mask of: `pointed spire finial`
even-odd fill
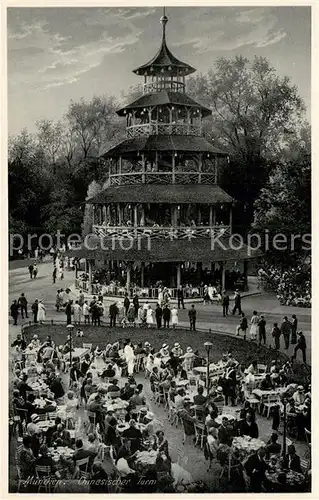
[[[164,6],[163,8],[163,15],[160,19],[161,25],[162,23],[163,31],[163,37],[162,35],[163,41],[165,41],[165,35],[166,25],[168,21],[168,19],[166,15],[166,10]]]

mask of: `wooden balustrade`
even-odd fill
[[[183,123],[154,123],[148,123],[129,126],[126,130],[128,138],[149,136],[150,135],[182,135],[201,136],[202,134],[200,125],[191,124]]]
[[[217,226],[194,226],[182,227],[178,226],[166,227],[152,227],[140,226],[136,227],[132,226],[117,226],[93,225],[93,232],[98,236],[102,238],[119,239],[130,239],[143,238],[167,240],[173,241],[176,240],[188,240],[190,241],[197,238],[210,238],[220,234],[227,235],[231,235],[231,229],[229,225]]]
[[[173,172],[133,172],[110,175],[110,186],[129,185],[133,185],[145,183],[146,184],[215,184],[216,182],[215,173],[191,172],[182,172],[176,171],[173,178]]]

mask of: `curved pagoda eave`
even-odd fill
[[[212,111],[208,108],[197,102],[185,94],[186,93],[167,91],[162,91],[160,92],[156,92],[143,95],[134,101],[122,108],[121,108],[115,112],[120,116],[125,116],[128,111],[141,108],[170,105],[179,106],[183,106],[200,109],[203,118],[211,115]]]
[[[136,184],[133,190],[131,185],[114,187],[108,187],[93,197],[85,201],[86,204],[101,205],[109,203],[143,203],[150,204],[154,203],[195,204],[222,204],[233,203],[234,199],[221,188],[217,185],[198,185],[194,184],[184,185],[171,184],[163,185],[149,184],[151,185],[140,184]]]
[[[129,261],[158,262],[213,262],[250,260],[261,256],[261,252],[242,244],[235,249],[234,237],[229,236],[225,236],[220,238],[212,243],[211,239],[197,238],[190,240],[157,240],[155,245],[149,245],[148,238],[135,240],[135,246],[130,246]],[[111,240],[103,239],[92,235],[86,249],[82,248],[71,250],[67,253],[70,257],[74,257],[90,259],[111,260],[128,260],[128,253],[124,246],[112,244]]]
[[[210,144],[204,137],[184,136],[171,136],[151,135],[146,137],[127,139],[107,151],[101,152],[99,156],[106,159],[113,157],[125,156],[134,152],[159,151],[202,153],[207,153],[218,156],[228,156],[228,153],[217,148]]]

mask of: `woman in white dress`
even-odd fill
[[[158,291],[158,302],[160,305],[161,307],[163,303],[163,289],[160,287]]]
[[[128,375],[133,375],[134,369],[135,356],[134,353],[132,346],[130,344],[126,344],[126,345],[124,348],[124,358],[127,363],[128,367]]]
[[[94,364],[96,368],[96,369],[99,373],[104,371],[106,365],[105,364],[103,357],[103,351],[97,346],[95,351],[94,354]]]
[[[178,311],[175,305],[174,305],[171,311],[171,317],[172,325],[174,329],[178,326]]]
[[[253,311],[253,315],[251,318],[250,325],[251,323],[250,332],[251,340],[256,340],[257,338],[258,330],[258,326],[259,318],[257,314],[257,311]]]
[[[80,305],[78,300],[76,300],[74,306],[73,305],[74,315],[74,324],[80,324],[81,322],[81,317],[82,309]]]
[[[154,324],[154,314],[152,309],[150,305],[149,304],[146,314],[146,322],[149,328],[150,327]]]
[[[45,321],[46,314],[46,310],[44,306],[42,301],[40,300],[39,304],[38,305],[38,321],[40,324],[44,321]]]

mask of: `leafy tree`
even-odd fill
[[[83,222],[82,229],[82,233],[83,237],[92,232],[93,220],[93,206],[90,204],[86,204],[85,207]],[[98,183],[94,180],[89,185],[86,199],[88,199],[96,195],[102,191],[103,187]]]

